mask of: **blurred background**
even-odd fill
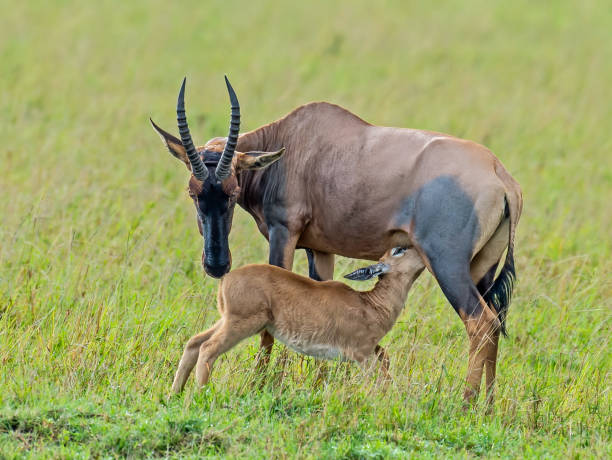
[[[12,198],[1,203],[5,231],[23,217],[23,210],[42,200],[42,216],[70,219],[70,208],[89,214],[120,201],[126,217],[149,204],[167,212],[168,204],[189,207],[177,190],[185,184],[185,171],[165,154],[147,121],[150,116],[169,131],[175,132],[175,101],[181,78],[188,75],[187,106],[197,143],[226,134],[229,108],[222,76],[227,73],[238,93],[243,109],[243,131],[258,127],[311,100],[327,100],[344,106],[373,124],[438,130],[474,140],[490,147],[524,187],[526,220],[533,216],[542,226],[525,225],[522,234],[539,230],[553,238],[538,238],[543,245],[556,245],[558,238],[580,234],[580,244],[591,247],[610,223],[610,213],[597,200],[610,184],[610,140],[605,131],[612,117],[610,99],[611,49],[609,37],[610,9],[596,2],[563,3],[534,6],[528,2],[494,6],[487,2],[383,2],[377,5],[366,2],[304,2],[294,5],[274,1],[256,2],[98,2],[95,7],[64,1],[49,3],[30,1],[3,7],[1,37],[2,63],[0,105],[2,144],[2,191]]]
[[[176,133],[175,103],[181,79],[187,75],[187,113],[196,145],[227,133],[229,108],[223,75],[227,73],[241,101],[243,132],[277,119],[299,105],[320,99],[340,104],[373,124],[428,129],[464,137],[489,146],[522,186],[525,202],[516,251],[519,281],[509,315],[510,339],[502,342],[500,361],[500,408],[519,427],[535,399],[561,428],[600,413],[601,389],[610,371],[609,336],[612,221],[612,85],[612,10],[608,2],[381,1],[297,2],[184,1],[0,2],[0,319],[1,403],[13,407],[34,407],[42,401],[65,401],[86,396],[112,399],[137,390],[150,395],[165,392],[184,339],[216,318],[214,303],[217,282],[203,277],[200,262],[202,243],[186,188],[188,176],[184,166],[169,155],[148,123],[149,116],[167,131]],[[439,374],[439,358],[446,355],[449,384],[441,389],[446,396],[458,394],[466,360],[465,331],[430,275],[424,274],[412,291],[406,312],[387,340],[400,355],[411,350],[420,358],[411,382],[418,386]],[[251,218],[238,209],[230,241],[235,266],[267,261],[267,246]],[[236,353],[241,359],[216,371],[222,382],[253,360],[255,341]],[[334,277],[338,278],[360,262],[339,259]],[[295,269],[305,275],[305,258],[300,250]]]

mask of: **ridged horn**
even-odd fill
[[[226,75],[225,80],[230,99],[231,107],[231,116],[229,132],[224,150],[215,172],[216,176],[219,181],[222,181],[231,175],[231,164],[238,140],[240,124],[240,108],[238,100],[234,91]]]
[[[178,127],[182,143],[185,149],[195,177],[199,180],[203,182],[208,178],[208,171],[196,150],[191,137],[185,113],[184,96],[186,78],[185,76],[180,90],[177,103],[177,117]]]

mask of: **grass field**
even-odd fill
[[[0,413],[0,458],[152,457],[397,458],[460,457],[611,458],[611,382],[612,200],[612,10],[607,2],[404,2],[302,2],[291,7],[285,2],[140,2],[0,2]],[[317,363],[291,353],[285,378],[271,370],[264,388],[258,389],[253,363],[259,340],[248,340],[219,360],[210,387],[196,393],[191,379],[183,396],[166,399],[185,340],[217,319],[214,280],[204,278],[200,264],[201,243],[186,190],[187,170],[167,153],[148,123],[148,116],[175,133],[175,101],[181,78],[187,73],[189,122],[197,142],[226,134],[229,110],[222,74],[228,73],[241,101],[244,131],[273,120],[311,99],[342,104],[372,123],[444,131],[489,145],[523,187],[525,206],[516,245],[518,280],[508,319],[509,337],[501,342],[495,414],[487,417],[481,407],[466,414],[460,410],[468,340],[462,324],[428,273],[418,279],[398,324],[383,341],[391,354],[394,383],[385,391],[353,365],[331,364],[328,377],[317,386]],[[231,238],[234,267],[267,260],[266,244],[250,217],[238,210]],[[336,279],[361,262],[338,259]],[[306,274],[305,256],[299,253],[294,269]],[[272,364],[277,364],[281,347],[275,348]]]

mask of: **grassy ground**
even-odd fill
[[[609,131],[612,121],[612,11],[606,2],[437,2],[304,2],[291,8],[284,2],[193,2],[180,8],[176,2],[50,2],[2,2],[0,34],[0,457],[187,457],[194,456],[339,458],[472,457],[609,457],[611,453],[610,346],[612,138]],[[258,341],[246,341],[219,361],[209,388],[196,393],[191,380],[183,397],[165,399],[185,340],[215,320],[215,281],[203,278],[199,260],[202,245],[186,190],[186,169],[168,155],[147,123],[149,116],[174,133],[174,104],[182,75],[189,75],[188,107],[192,129],[198,142],[226,133],[229,110],[222,75],[228,73],[241,101],[245,131],[272,120],[304,102],[323,99],[342,104],[372,123],[423,128],[452,133],[489,145],[523,186],[525,206],[516,249],[519,279],[509,317],[510,338],[501,342],[496,413],[460,412],[462,382],[467,363],[467,340],[462,326],[430,275],[424,274],[413,289],[401,320],[384,341],[392,356],[394,383],[385,391],[353,366],[332,363],[327,380],[316,386],[317,365],[292,354],[285,379],[269,375],[265,388],[257,390],[253,361]],[[231,239],[235,266],[266,260],[266,244],[249,217],[238,211]],[[340,258],[336,278],[360,263]],[[305,257],[300,253],[295,268],[305,274]]]

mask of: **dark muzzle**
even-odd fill
[[[218,279],[222,277],[231,270],[231,254],[227,257],[221,259],[213,260],[213,258],[207,256],[205,251],[203,251],[202,256],[202,265],[207,275]]]
[[[222,265],[208,265],[204,262],[204,269],[206,273],[210,276],[214,278],[220,278],[224,275],[230,271],[231,266],[230,264]]]

